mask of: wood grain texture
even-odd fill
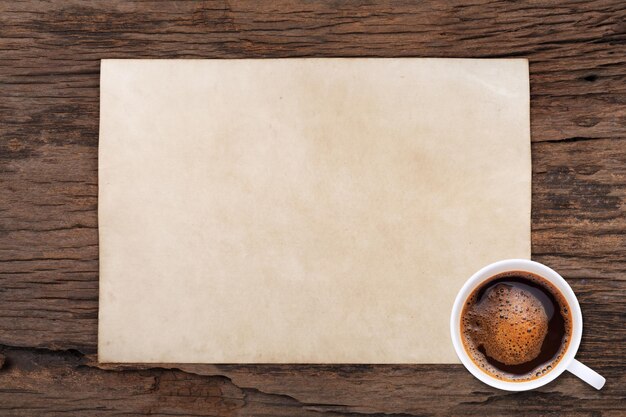
[[[626,5],[623,1],[515,2],[475,0],[467,2],[361,1],[230,1],[77,2],[0,1],[0,346],[0,415],[286,415],[371,415],[529,415],[620,416],[626,413],[626,64]],[[606,388],[599,393],[567,374],[537,392],[514,394],[496,391],[476,381],[460,366],[225,366],[99,367],[94,358],[96,351],[98,299],[97,173],[99,59],[106,58],[258,58],[297,56],[346,56],[529,57],[531,73],[531,116],[533,163],[533,258],[559,270],[568,280],[579,297],[586,325],[579,358],[608,377]]]

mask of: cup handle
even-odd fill
[[[590,385],[599,390],[605,385],[606,379],[596,372],[587,366],[575,359],[571,363],[567,368],[567,370]]]

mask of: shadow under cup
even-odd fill
[[[533,261],[518,259],[512,259],[497,262],[486,266],[476,273],[467,281],[458,294],[453,307],[451,318],[451,336],[457,355],[466,368],[476,377],[483,382],[500,389],[512,391],[521,391],[537,388],[550,382],[564,372],[573,361],[579,346],[582,334],[582,316],[579,304],[572,290],[565,280],[557,273],[546,266]],[[551,362],[551,369],[547,369],[539,375],[534,374],[530,378],[510,379],[497,378],[494,373],[477,365],[467,352],[463,342],[461,323],[462,313],[467,301],[477,289],[494,280],[494,277],[507,273],[515,274],[519,272],[537,276],[551,285],[546,291],[562,297],[571,318],[569,325],[571,329],[560,355],[560,359]]]

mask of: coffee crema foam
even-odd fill
[[[502,284],[498,284],[485,293],[486,299],[474,309],[468,312],[467,318],[470,322],[465,331],[470,332],[474,342],[483,345],[487,354],[498,361],[508,365],[515,365],[530,361],[538,356],[548,329],[548,319],[544,308],[540,301],[530,293],[521,289]]]
[[[474,290],[465,303],[461,317],[461,334],[465,350],[478,367],[494,377],[506,381],[520,382],[538,378],[555,367],[569,344],[571,329],[571,315],[564,297],[553,285],[546,280],[528,272],[515,271],[496,275]]]

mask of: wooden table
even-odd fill
[[[0,6],[0,345],[0,416],[49,416],[204,415],[357,416],[466,415],[497,416],[513,413],[527,415],[626,416],[626,24],[626,4],[623,0],[577,2],[552,6],[557,1],[509,2],[475,0],[462,3],[395,1],[224,1],[83,2],[1,1]],[[579,297],[586,323],[579,358],[607,377],[606,388],[598,392],[569,374],[534,392],[510,393],[494,390],[474,379],[461,365],[371,366],[179,366],[104,368],[96,363],[98,291],[97,168],[100,58],[195,58],[292,57],[296,56],[441,57],[526,57],[530,58],[533,174],[532,257],[563,273]]]

